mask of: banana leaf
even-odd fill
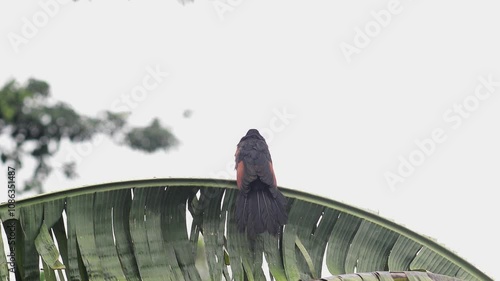
[[[0,247],[6,254],[0,256],[0,280],[8,280],[11,275],[18,280],[40,280],[41,276],[47,280],[61,280],[62,275],[68,280],[183,280],[187,281],[210,280],[448,280],[493,280],[485,273],[437,242],[376,214],[334,200],[295,190],[280,187],[288,202],[289,220],[278,237],[263,233],[253,241],[237,231],[234,216],[234,205],[237,192],[235,181],[214,179],[168,178],[105,183],[44,194],[16,201],[14,217],[10,212],[6,203],[0,205],[1,228],[9,239],[7,244],[0,239]],[[198,250],[200,241],[205,246],[203,251]],[[10,254],[14,243],[14,263]],[[320,279],[322,275],[335,275],[328,278]]]
[[[407,271],[397,272],[377,271],[372,273],[362,273],[358,274],[354,273],[340,275],[328,277],[323,278],[314,280],[312,281],[340,281],[344,280],[383,281],[457,281],[461,279],[438,274],[436,274],[426,271]]]

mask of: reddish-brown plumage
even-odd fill
[[[246,231],[251,238],[266,231],[274,235],[278,234],[281,228],[287,222],[286,205],[286,200],[277,187],[277,182],[270,153],[267,144],[264,139],[256,129],[250,129],[237,145],[237,149],[235,155],[235,167],[237,174],[237,185],[239,189],[239,193],[236,202],[236,222],[240,231]]]
[[[236,167],[237,177],[237,185],[240,190],[242,185],[242,180],[244,176],[244,163],[245,162],[242,161],[238,162]]]

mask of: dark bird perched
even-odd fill
[[[257,234],[262,233],[266,231],[272,235],[276,235],[280,232],[281,226],[287,223],[286,203],[286,199],[278,189],[273,167],[271,156],[267,144],[265,140],[256,129],[250,129],[244,137],[243,136],[237,146],[235,157],[237,176],[237,185],[239,189],[239,193],[236,202],[236,220],[237,226],[240,232],[247,231],[247,235],[251,238],[255,238]]]

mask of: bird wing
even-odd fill
[[[270,154],[267,145],[264,141],[250,142],[247,140],[239,143],[235,155],[236,163],[237,181],[238,189],[247,190],[250,183],[258,178],[267,185],[271,187],[276,187],[277,185],[276,179]]]

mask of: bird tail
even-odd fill
[[[279,190],[275,187],[270,187],[256,180],[255,185],[249,187],[248,190],[240,191],[237,197],[236,204],[236,221],[238,229],[241,232],[247,231],[247,235],[251,238],[255,238],[257,234],[262,233],[266,231],[272,235],[276,235],[280,232],[281,226],[286,224],[288,217],[286,211],[287,200]]]

